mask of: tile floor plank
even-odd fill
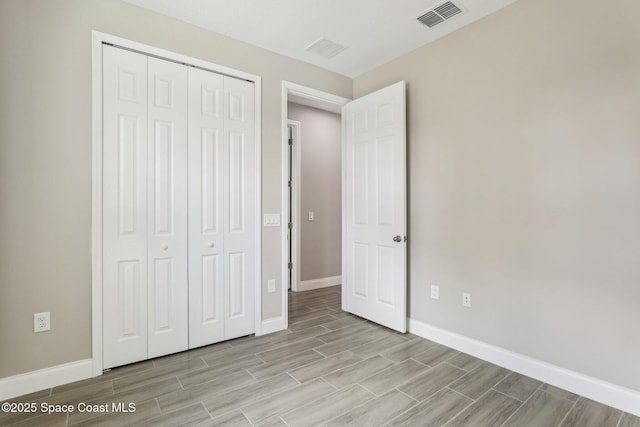
[[[447,427],[467,427],[471,426],[478,427],[490,427],[499,426],[507,420],[520,406],[521,402],[496,391],[490,390],[479,399],[446,424]]]
[[[368,390],[379,396],[394,388],[398,387],[419,375],[432,368],[411,359],[409,359],[399,364],[391,366],[375,374],[360,382],[363,387]]]
[[[305,406],[300,407],[288,413],[284,414],[281,418],[288,426],[295,427],[317,426],[330,419],[349,411],[353,408],[365,403],[375,397],[373,394],[358,385],[354,385],[316,400]]]
[[[562,423],[560,427],[616,427],[622,415],[622,411],[618,410],[588,399],[580,397],[576,402],[569,414]]]
[[[271,417],[282,415],[294,409],[315,401],[331,393],[335,392],[336,389],[322,379],[317,379],[309,382],[267,397],[248,405],[242,405],[241,410],[252,424],[257,424]]]
[[[512,372],[493,388],[496,390],[524,402],[542,385],[542,382],[520,374],[515,372]]]
[[[378,355],[342,369],[333,372],[322,377],[330,384],[339,389],[357,383],[386,368],[392,365],[394,363],[379,355]]]
[[[504,427],[537,427],[558,426],[568,413],[574,404],[570,401],[538,389],[531,398],[522,405],[504,425]]]
[[[444,388],[423,402],[415,406],[389,423],[393,426],[410,427],[430,427],[441,426],[450,420],[472,403],[471,399],[447,388]]]
[[[383,426],[389,421],[398,416],[417,404],[417,402],[399,391],[394,389],[382,396],[376,398],[326,423],[326,426],[334,427],[343,426],[365,426],[370,427]]]
[[[465,395],[473,399],[477,399],[488,390],[493,387],[505,378],[510,372],[509,370],[483,361],[483,364],[474,370],[468,373],[457,381],[450,385],[450,388]]]
[[[354,354],[350,351],[345,351],[309,364],[305,366],[289,371],[289,374],[302,383],[331,373],[335,371],[355,364],[362,361],[363,358]]]
[[[397,388],[418,401],[423,401],[440,390],[461,377],[466,374],[466,372],[445,362],[438,365],[419,375],[412,380]]]

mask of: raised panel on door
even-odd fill
[[[188,286],[187,247],[187,112],[188,72],[186,66],[150,57],[148,63],[148,298],[148,353],[151,358],[188,349]]]
[[[402,332],[406,331],[406,196],[405,121],[405,86],[403,81],[347,104],[343,110],[343,118],[345,149],[344,170],[345,210],[343,309],[347,311]]]
[[[103,367],[107,368],[136,362],[147,358],[147,163],[147,56],[105,45],[103,51],[103,259]]]
[[[224,250],[224,280],[227,285],[224,292],[225,322],[225,340],[253,333],[255,328],[254,319],[254,300],[255,228],[254,219],[256,215],[255,196],[255,158],[254,141],[255,137],[254,110],[254,88],[252,83],[224,76],[224,218],[223,228]]]
[[[189,347],[193,348],[224,340],[224,267],[223,215],[224,203],[224,131],[223,76],[214,73],[194,68],[189,68],[189,140],[188,144],[189,168],[189,198],[188,202],[189,218]]]

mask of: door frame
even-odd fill
[[[283,217],[281,230],[282,282],[282,311],[281,315],[284,321],[284,330],[288,325],[288,298],[287,291],[289,284],[288,263],[287,265],[289,243],[287,237],[287,225],[285,221],[285,217],[290,205],[288,186],[289,161],[288,152],[288,102],[292,101],[305,105],[341,114],[342,109],[351,99],[318,90],[295,83],[282,80],[282,98],[281,130],[282,140],[281,146],[282,182],[281,186],[282,192],[282,205],[281,210]],[[300,246],[299,233],[297,231],[297,254],[296,261],[300,261],[299,250]],[[299,268],[297,274],[296,289],[299,283]],[[297,211],[298,224],[300,220],[300,213]],[[300,168],[298,167],[297,173],[300,174]],[[294,206],[294,221],[296,216]],[[299,206],[300,197],[297,202]],[[293,292],[295,287],[291,286]],[[301,187],[298,185],[298,192]]]
[[[255,298],[254,302],[255,318],[255,335],[262,335],[262,314],[261,305],[262,297],[261,274],[261,233],[262,229],[261,214],[262,209],[261,198],[262,179],[261,172],[261,77],[199,59],[96,31],[92,31],[92,188],[92,222],[91,226],[92,272],[91,284],[92,306],[92,376],[102,375],[103,369],[103,356],[102,255],[103,238],[102,233],[102,116],[102,43],[111,44],[154,57],[195,66],[217,73],[249,81],[254,83],[255,107],[255,196],[255,259],[254,272]]]
[[[300,282],[300,268],[299,264],[300,258],[300,234],[301,225],[300,206],[301,160],[301,148],[300,144],[301,138],[301,122],[293,120],[287,120],[287,125],[292,127],[292,140],[293,140],[291,157],[292,161],[292,165],[288,165],[287,171],[291,171],[291,177],[292,185],[291,192],[287,191],[287,196],[292,195],[290,202],[292,215],[291,221],[294,227],[290,230],[292,266],[290,289],[297,293]],[[284,212],[289,212],[287,203],[287,208]],[[286,232],[286,226],[284,231]]]

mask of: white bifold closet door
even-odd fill
[[[147,87],[147,56],[103,45],[103,362],[104,368],[122,365],[147,358],[147,278],[148,274],[147,251],[147,190],[148,172],[147,113],[148,108]]]
[[[254,332],[254,297],[253,283],[254,271],[255,201],[254,107],[254,91],[251,83],[190,67],[189,72],[189,269],[189,347],[192,348],[249,334]]]
[[[254,304],[255,216],[254,89],[252,83],[106,45],[103,50],[103,344],[104,369],[254,333]]]

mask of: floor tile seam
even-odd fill
[[[351,407],[347,410],[346,411],[327,420],[321,424],[319,425],[324,426],[325,426],[330,422],[361,407],[369,403],[379,397],[380,396],[378,396],[374,394],[374,396],[358,405]],[[351,384],[351,386],[358,385],[360,384]],[[342,389],[337,390],[340,391],[344,389]]]
[[[366,387],[361,383],[389,369],[396,368],[402,364],[400,363],[394,363],[394,364],[376,372],[369,376],[361,380],[357,384],[377,395],[379,395]],[[416,373],[406,380],[399,384],[397,384],[392,388],[384,393],[388,392],[394,389],[397,389],[422,374],[422,373]],[[417,400],[413,396],[412,399]],[[422,372],[424,373],[429,370]]]
[[[230,374],[224,376],[227,376],[239,373],[243,371],[249,375],[253,381],[252,383],[240,383],[234,386],[232,386],[228,389],[222,390],[210,395],[205,392],[206,398],[211,399],[223,394],[230,392],[232,392],[247,386],[254,385],[260,381],[256,377],[251,374],[248,370],[244,369],[243,370],[234,372]],[[183,390],[188,392],[190,388],[198,386],[205,385],[209,382],[212,382],[219,378],[214,379],[203,383],[194,384],[193,387],[188,387]],[[204,399],[199,401],[204,404]],[[192,402],[193,404],[198,402]]]
[[[577,397],[579,398],[575,400],[572,405],[569,409],[564,416],[557,425],[556,427],[559,427],[563,425],[565,421],[569,416],[576,406],[580,399],[580,397]]]
[[[460,391],[455,390],[449,387],[451,384],[450,382],[446,387],[451,389],[452,390],[456,391],[463,396],[475,401],[475,402],[479,401],[486,395],[494,389],[490,388],[480,395],[477,399],[473,399],[473,398],[467,395]]]
[[[300,341],[308,340],[310,341],[314,339],[322,341],[316,336],[313,336],[309,337],[303,337],[299,339],[295,340],[291,342],[287,342],[280,346],[267,350],[261,352],[257,354],[256,355],[256,356],[261,358],[261,360],[265,360],[258,354],[268,353],[267,352],[278,350],[282,350],[286,347],[299,342]],[[294,353],[289,354],[292,355],[300,353],[309,350],[302,350],[295,353]],[[324,345],[324,341],[323,344],[318,344],[316,347],[322,345]],[[311,347],[311,349],[315,348],[315,347]]]
[[[318,354],[321,358],[316,360],[307,362],[303,365],[297,366],[293,368],[289,368],[282,372],[280,373],[285,373],[295,379],[291,374],[291,371],[301,368],[307,367],[308,366],[314,363],[316,363],[324,359],[327,359],[327,357],[323,355],[314,349],[306,350],[308,351],[312,351]]]
[[[541,383],[536,389],[533,393],[531,393],[529,397],[523,401],[522,400],[522,405],[517,408],[501,425],[500,427],[504,426],[509,420],[510,419],[514,417],[530,400],[532,400],[533,396],[539,391],[544,394],[544,391],[540,389],[544,383]],[[498,390],[495,390],[495,386],[493,389],[496,391],[499,392]],[[500,383],[496,384],[499,385]]]
[[[498,393],[511,399],[513,399],[521,403],[522,404],[524,404],[525,401],[519,399],[513,396],[511,396],[506,393],[500,391],[494,388],[500,383],[495,383],[497,384],[491,387],[490,387],[489,391],[493,391]]]
[[[255,427],[255,425],[244,412],[242,409],[243,408],[237,408],[219,415],[217,416],[220,417],[221,417],[234,411],[240,411],[240,412],[244,418],[251,426]]]
[[[579,400],[579,398],[584,396],[579,395],[575,395],[577,396],[576,400],[573,400],[568,397],[560,396],[560,395],[547,390],[540,390],[543,392],[549,395],[560,399],[565,400],[573,404]],[[548,383],[544,383],[540,386],[541,388],[545,385],[548,385],[554,387],[556,387]],[[561,390],[565,391],[566,390],[560,389]]]
[[[372,396],[367,399],[367,400],[356,406],[351,406],[343,412],[334,416],[325,422],[325,424],[330,421],[343,415],[351,411],[356,408],[365,404],[378,397],[375,393],[371,392]],[[295,408],[283,414],[278,415],[283,421],[287,425],[288,425],[284,419],[285,416],[305,406],[309,406],[315,402],[311,402],[301,407]],[[348,387],[346,387],[339,389],[335,390],[324,396],[322,398],[331,396],[344,390]],[[356,383],[349,385],[352,387],[359,386],[368,391],[367,389]]]
[[[451,391],[458,394],[471,400],[471,402],[470,402],[454,415],[444,424],[440,427],[445,427],[453,421],[469,408],[474,404],[476,403],[476,400],[472,399],[465,395],[447,387],[444,387]]]

